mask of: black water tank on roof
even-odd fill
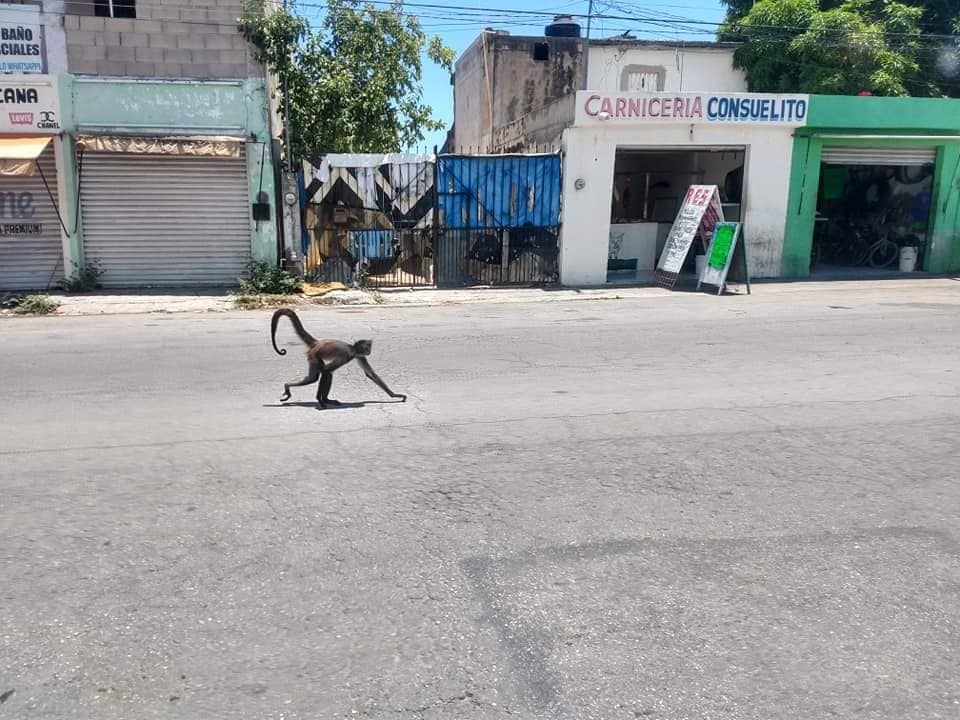
[[[579,38],[581,35],[581,29],[579,24],[573,21],[572,15],[557,15],[552,23],[545,28],[545,36],[550,37],[556,37]]]

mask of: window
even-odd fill
[[[95,12],[95,16],[101,17],[120,18],[136,18],[135,0],[94,0]]]
[[[533,59],[536,61],[549,61],[549,52],[550,48],[548,43],[535,43],[533,47]]]
[[[664,90],[665,69],[661,67],[631,65],[624,68],[621,78],[621,90],[628,92],[655,92]]]

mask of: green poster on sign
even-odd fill
[[[723,292],[730,267],[736,256],[739,242],[741,250],[740,255],[742,262],[744,275],[747,285],[747,292],[750,293],[749,274],[746,253],[746,247],[741,238],[742,226],[739,222],[718,222],[714,228],[713,236],[707,249],[707,256],[697,284],[698,289],[704,284],[716,286],[718,295]]]
[[[734,242],[735,232],[735,226],[731,224],[717,224],[716,229],[711,248],[708,264],[712,267],[718,270],[724,270],[728,263],[729,254]]]

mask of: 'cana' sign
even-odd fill
[[[807,95],[776,95],[745,93],[628,93],[608,94],[586,91],[577,93],[576,125],[610,122],[621,124],[659,122],[712,123],[751,123],[755,124],[801,126],[806,124],[809,101]]]
[[[59,95],[55,77],[44,75],[0,75],[0,134],[41,135],[56,135],[62,131],[60,115]]]

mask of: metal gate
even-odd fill
[[[72,268],[64,268],[60,218],[56,204],[58,198],[57,175],[53,143],[51,141],[37,158],[30,175],[13,175],[0,177],[0,290],[42,290],[54,285],[63,277],[71,274]]]
[[[81,201],[85,259],[97,263],[104,272],[103,287],[230,286],[244,273],[251,256],[251,230],[246,162],[242,143],[237,157],[174,156],[87,151],[82,158]]]
[[[535,285],[556,283],[559,278],[558,255],[561,191],[561,157],[559,153],[529,155],[442,155],[437,157],[436,176],[438,214],[435,259],[438,286],[491,285]]]
[[[315,282],[334,282],[372,287],[432,286],[434,282],[433,251],[434,221],[434,164],[432,156],[354,154],[332,154],[304,161],[304,224],[303,249],[306,277]]]

